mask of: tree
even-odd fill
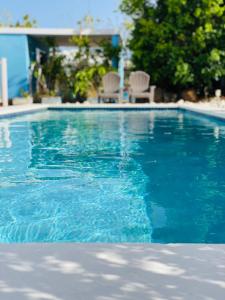
[[[22,17],[22,21],[18,21],[15,23],[13,23],[11,14],[7,14],[4,16],[3,14],[3,18],[0,19],[0,27],[24,27],[29,28],[36,27],[37,25],[37,21],[33,19],[33,20],[31,19],[29,15],[25,15]]]
[[[28,15],[24,15],[21,22],[19,21],[16,22],[16,24],[11,26],[12,27],[17,27],[32,28],[37,26],[37,21],[33,19],[33,20],[29,18],[31,17],[27,14]]]
[[[49,54],[44,63],[34,62],[33,65],[33,74],[34,76],[38,82],[38,89],[36,92],[36,96],[45,96],[43,95],[52,96],[62,93],[62,89],[64,89],[64,87],[66,79],[66,72],[64,64],[65,58],[64,54],[58,53],[57,53],[55,48],[53,48],[53,49]]]
[[[225,75],[225,6],[223,0],[159,0],[156,2],[145,0],[122,0],[121,10],[132,18],[134,24],[129,43],[129,46],[132,52],[132,60],[137,69],[142,69],[150,73],[152,77],[152,81],[159,86],[174,91],[180,91],[186,88],[195,88],[199,93],[203,92],[204,88],[212,89],[215,82],[222,79]]]
[[[18,21],[15,23],[12,22],[12,16],[9,14],[8,14],[2,19],[4,20],[0,20],[0,27],[20,27],[29,28],[36,27],[37,25],[37,21],[33,19],[32,20],[28,14],[27,14],[22,17],[22,21]]]
[[[104,54],[103,50],[98,48],[92,50],[90,41],[88,37],[82,35],[78,37],[76,36],[72,38],[71,42],[77,47],[77,51],[74,57],[73,64],[75,65],[71,67],[71,80],[74,84],[73,85],[74,93],[78,99],[82,100],[87,97],[88,91],[92,90],[96,91],[99,87],[101,83],[102,78],[111,68],[107,62],[108,62],[107,58]]]

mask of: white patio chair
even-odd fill
[[[142,71],[135,71],[137,72],[132,72],[129,79],[129,99],[132,103],[134,98],[136,102],[137,97],[138,98],[144,99],[148,99],[150,103],[154,103],[155,93],[156,86],[150,86],[150,76],[146,73]]]
[[[117,73],[113,72],[110,72],[104,76],[102,81],[103,83],[103,91],[98,94],[98,102],[100,103],[105,100],[109,100],[107,101],[113,100],[117,102],[119,102],[120,96],[121,96],[120,85],[120,77]]]

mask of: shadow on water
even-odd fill
[[[187,114],[170,112],[170,117],[160,114],[152,114],[149,118],[149,130],[145,140],[140,140],[139,144],[143,155],[135,157],[141,165],[144,172],[148,176],[147,187],[147,194],[145,198],[146,207],[148,216],[152,225],[152,241],[163,243],[225,243],[225,172],[224,165],[225,159],[224,155],[225,143],[225,127],[224,123],[218,123]]]

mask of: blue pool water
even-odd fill
[[[66,111],[48,111],[7,120],[0,120],[0,242],[95,242],[196,243],[225,243],[225,123],[219,122],[179,111],[135,111],[131,112],[89,111],[72,112]]]

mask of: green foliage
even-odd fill
[[[72,37],[71,44],[77,47],[77,49],[72,60],[68,61],[65,56],[58,53],[57,54],[53,47],[53,50],[48,57],[47,61],[42,65],[35,63],[34,69],[34,73],[33,73],[39,84],[39,90],[38,92],[39,96],[47,95],[49,96],[57,94],[61,95],[68,100],[72,100],[74,97],[79,100],[87,98],[89,91],[97,91],[101,84],[102,78],[107,72],[112,70],[110,62],[112,58],[119,54],[118,50],[112,50],[108,44],[106,43],[99,48],[92,48],[89,38],[85,36]]]
[[[31,17],[27,14],[28,15],[24,15],[21,22],[19,21],[15,23],[17,24],[10,26],[13,27],[17,27],[32,28],[37,26],[37,21],[33,19],[33,20],[29,18]]]
[[[28,28],[32,28],[37,26],[37,21],[33,19],[32,20],[28,14],[27,14],[22,17],[22,21],[18,21],[15,23],[12,22],[12,18],[10,14],[9,15],[7,14],[4,19],[5,20],[0,20],[0,27],[17,27]]]
[[[21,87],[20,92],[21,97],[26,98],[32,97],[31,96],[29,92],[24,90],[24,88],[23,90]]]
[[[46,62],[42,65],[36,63],[35,62],[33,76],[38,80],[39,84],[39,91],[38,91],[40,95],[45,95],[54,96],[58,93],[59,93],[63,86],[66,78],[66,72],[64,66],[64,62],[65,56],[60,54],[57,54],[54,49],[51,54],[49,56]]]
[[[159,86],[172,90],[181,90],[188,87],[193,87],[202,92],[205,87],[212,88],[214,80],[220,80],[225,74],[225,6],[223,0],[158,0],[155,4],[155,1],[139,0],[123,0],[121,6],[121,10],[130,16],[133,21],[133,28],[129,45],[132,52],[132,56],[133,62],[137,69],[141,69],[151,74],[153,82]]]
[[[78,49],[75,55],[74,60],[75,69],[71,71],[71,82],[73,82],[73,89],[74,93],[78,98],[81,97],[86,98],[89,90],[92,89],[97,90],[101,83],[102,78],[111,68],[110,64],[111,56],[116,54],[108,46],[108,44],[101,44],[101,48],[93,49],[91,48],[91,44],[89,38],[84,36],[80,36],[78,37],[74,37],[71,41]]]
[[[110,67],[112,60],[115,59],[118,61],[119,61],[121,50],[122,52],[122,48],[121,45],[119,45],[116,47],[113,46],[111,42],[106,41],[102,41],[104,42],[100,43],[102,53],[99,53],[102,57],[104,65]]]
[[[74,88],[74,93],[82,97],[86,97],[87,95],[88,90],[93,89],[97,90],[101,82],[102,77],[107,73],[107,68],[102,65],[95,65],[93,66],[87,67],[78,71],[75,75]]]
[[[128,15],[130,15],[134,17],[138,17],[143,15],[146,7],[148,5],[148,1],[144,0],[123,0],[120,7],[121,10]]]
[[[67,100],[72,100],[75,98],[79,100],[84,100],[88,95],[89,91],[96,92],[99,88],[102,82],[102,78],[107,72],[112,70],[111,62],[113,57],[119,59],[121,47],[116,48],[111,45],[111,43],[104,41],[100,42],[99,47],[93,46],[90,40],[87,36],[82,35],[78,36],[74,36],[69,43],[76,48],[73,58],[69,60],[64,56],[57,53],[53,50],[49,56],[46,62],[42,65],[35,63],[34,75],[37,79],[39,84],[39,94],[50,95],[54,93],[61,95]],[[91,18],[85,21],[85,22],[89,21],[91,24],[93,20]],[[55,49],[54,45],[54,41],[52,41],[53,49]],[[83,25],[82,21],[79,26]]]
[[[49,57],[46,63],[44,64],[43,69],[43,75],[45,78],[47,86],[50,91],[55,91],[60,84],[61,80],[61,79],[65,77],[65,72],[63,64],[64,59],[65,59],[64,55],[60,55],[53,52]]]

